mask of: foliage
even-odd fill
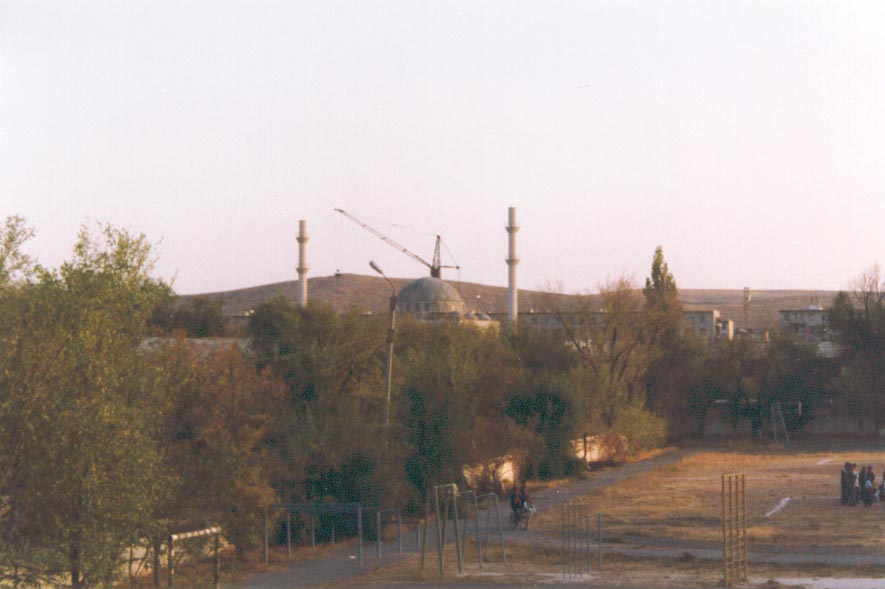
[[[623,408],[619,413],[617,421],[613,424],[611,431],[616,434],[624,436],[628,441],[630,451],[639,451],[658,447],[664,443],[667,437],[668,426],[665,419],[649,411],[640,403],[633,403]]]
[[[781,402],[789,430],[796,431],[813,418],[815,411],[826,394],[830,391],[833,370],[830,363],[819,357],[814,344],[799,340],[791,333],[777,333],[768,348],[765,359],[764,373],[760,375],[759,402],[761,408],[766,408],[777,402]]]
[[[213,300],[205,296],[201,296],[179,299],[173,297],[170,290],[164,304],[158,306],[151,318],[150,324],[157,327],[161,333],[170,333],[175,330],[182,330],[190,337],[198,338],[215,337],[223,337],[228,335],[227,322],[223,312],[223,303],[219,300]]]
[[[138,363],[136,350],[156,300],[156,283],[148,276],[153,263],[146,239],[104,226],[95,236],[82,229],[72,259],[55,272],[39,269],[35,278],[4,299],[0,354],[0,495],[3,499],[0,549],[5,556],[50,571],[68,570],[73,587],[103,584],[114,575],[119,554],[149,513],[154,485],[152,474],[159,460],[150,436],[154,425],[152,410],[131,384]]]
[[[27,225],[23,217],[15,215],[6,217],[3,225],[0,229],[0,289],[25,279],[32,275],[34,268],[34,264],[31,258],[22,252],[22,246],[34,236],[34,230]]]
[[[382,321],[363,317],[355,313],[337,314],[329,306],[312,304],[305,309],[297,308],[283,298],[258,306],[250,319],[249,331],[257,362],[286,384],[286,397],[276,425],[278,440],[275,450],[279,456],[281,466],[274,476],[274,485],[285,501],[362,501],[368,504],[396,500],[400,493],[397,483],[403,479],[396,474],[393,456],[384,456],[385,446],[382,436],[384,341],[386,330]],[[373,485],[359,485],[344,479],[351,475],[373,481]],[[369,471],[359,466],[365,458],[373,465]],[[396,446],[386,451],[395,454]]]
[[[206,350],[196,355],[192,385],[180,390],[181,396],[176,399],[169,424],[168,451],[182,483],[178,499],[181,505],[190,509],[208,524],[217,523],[221,525],[228,540],[234,544],[240,557],[249,549],[258,545],[260,524],[263,516],[263,507],[275,501],[277,496],[270,484],[274,463],[274,417],[285,403],[282,384],[263,372],[258,372],[234,345],[226,345]]]
[[[464,466],[484,463],[507,453],[510,448],[501,412],[508,393],[518,377],[514,370],[511,352],[504,339],[494,331],[483,331],[476,327],[454,323],[422,324],[413,323],[407,326],[400,338],[403,349],[399,352],[404,379],[401,387],[409,406],[400,406],[397,414],[401,422],[407,423],[409,451],[406,467],[409,478],[420,498],[431,485],[462,481]]]
[[[842,348],[842,371],[839,384],[839,391],[857,416],[872,420],[873,428],[878,432],[885,420],[885,341],[885,285],[881,282],[879,266],[874,266],[854,280],[855,289],[851,296],[843,291],[838,294],[829,312],[830,326]]]
[[[579,434],[580,414],[578,410],[578,390],[570,374],[543,373],[533,380],[527,392],[511,397],[505,412],[515,423],[524,428],[530,458],[524,472],[524,476],[536,476],[544,480],[569,474],[574,471],[574,458],[571,443]]]

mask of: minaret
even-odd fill
[[[306,307],[308,299],[308,292],[306,275],[308,270],[308,266],[306,262],[306,244],[309,238],[307,234],[306,225],[306,220],[299,220],[299,233],[297,239],[299,245],[298,252],[298,267],[296,268],[298,275],[298,304],[301,308]]]
[[[519,229],[516,219],[516,207],[508,207],[508,226],[505,228],[509,235],[509,244],[508,257],[506,260],[508,267],[508,318],[511,328],[515,330],[517,326],[518,312],[517,274],[516,270],[519,260],[517,253],[516,234]]]

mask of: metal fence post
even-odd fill
[[[287,510],[286,514],[287,514],[286,528],[287,538],[287,548],[288,558],[290,559],[292,558],[291,533],[291,513]]]
[[[602,537],[601,513],[597,513],[598,539],[598,567],[601,572],[603,565]]]
[[[268,565],[269,558],[268,553],[268,512],[269,511],[265,510],[264,517],[264,549],[265,565]]]
[[[221,586],[220,581],[220,533],[216,533],[214,537],[214,557],[213,580],[214,589],[220,589]]]
[[[168,588],[172,589],[174,584],[173,582],[174,572],[174,550],[173,545],[174,541],[171,535],[169,538],[168,563]]]
[[[585,517],[586,539],[586,565],[588,574],[590,573],[591,567],[591,522],[590,524],[591,519],[589,515]]]
[[[401,515],[398,511],[397,514],[397,549],[398,553],[402,553],[402,547],[401,524]]]
[[[362,515],[362,511],[361,506],[357,506],[358,524],[358,531],[359,559],[359,563],[361,567],[364,564],[363,547],[363,534]]]
[[[377,554],[377,558],[380,559],[382,554],[381,539],[381,511],[377,509],[376,514],[376,529],[377,537],[376,535]]]

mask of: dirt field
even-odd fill
[[[586,480],[551,484],[532,493],[540,511],[528,532],[506,531],[507,563],[502,563],[493,545],[492,560],[479,570],[474,544],[467,545],[465,575],[457,575],[454,546],[448,548],[447,576],[438,578],[435,551],[429,552],[427,565],[421,572],[417,555],[369,563],[363,574],[327,582],[326,586],[432,586],[515,585],[572,586],[576,583],[602,587],[715,587],[721,585],[721,474],[746,472],[749,509],[750,586],[765,587],[788,586],[814,588],[839,587],[852,588],[885,587],[885,502],[869,508],[839,506],[839,470],[847,459],[862,465],[871,464],[880,477],[885,463],[885,450],[873,450],[878,443],[817,441],[798,445],[789,450],[756,442],[728,443],[683,449],[654,460],[592,473]],[[560,508],[562,500],[577,499],[589,515],[603,513],[604,567],[599,571],[593,546],[591,575],[563,576],[563,559],[560,549]],[[246,580],[242,587],[271,586]]]
[[[786,451],[777,446],[752,443],[720,448],[693,455],[675,464],[665,466],[655,471],[594,492],[582,499],[589,513],[603,513],[605,534],[616,536],[632,535],[716,542],[722,539],[721,475],[725,473],[745,473],[747,477],[748,519],[748,536],[751,543],[775,543],[782,549],[801,550],[809,547],[885,549],[885,503],[874,504],[871,508],[839,506],[839,471],[846,460],[874,467],[879,482],[885,462],[885,451],[849,450],[834,452],[801,449]],[[539,527],[552,531],[559,527],[560,514],[548,510],[539,517]]]

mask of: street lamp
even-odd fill
[[[385,385],[386,389],[385,398],[384,424],[385,428],[389,425],[390,415],[391,391],[392,368],[393,354],[393,346],[395,330],[396,304],[397,291],[395,286],[374,261],[370,261],[369,264],[372,269],[384,278],[391,287],[392,291],[390,300],[389,327],[387,342],[387,349]]]

